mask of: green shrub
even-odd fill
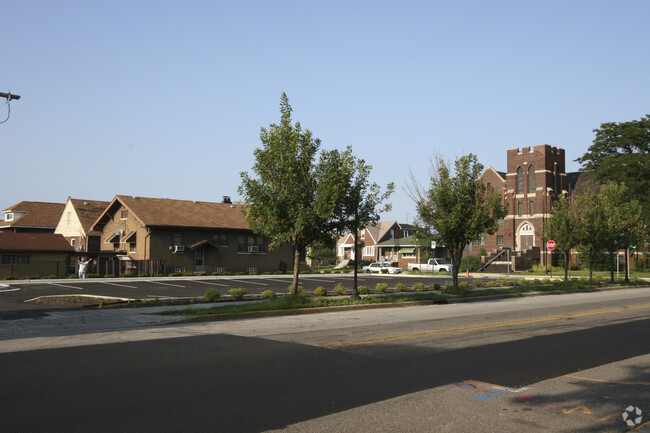
[[[29,276],[28,279],[30,280],[37,279],[41,279],[41,276]]]
[[[482,260],[480,255],[469,255],[462,257],[460,266],[458,270],[466,271],[468,268],[470,272],[474,272],[479,270],[483,265]]]
[[[296,291],[296,295],[300,295],[299,296],[303,295],[303,287],[299,285]],[[287,291],[288,294],[292,294],[293,290],[293,285],[289,285]]]
[[[486,287],[494,288],[495,287],[499,287],[499,285],[498,281],[494,280],[490,281],[489,280],[486,284]]]
[[[205,272],[201,272],[197,275],[200,276],[207,276],[207,273]]]
[[[395,290],[398,292],[404,292],[408,291],[408,287],[404,284],[402,283],[398,283],[397,285],[396,283]]]
[[[469,290],[469,283],[467,282],[462,282],[458,284],[458,288],[462,291],[466,291]]]
[[[384,293],[387,291],[387,287],[388,287],[386,283],[381,282],[376,284],[375,291],[379,293]]]
[[[268,299],[270,300],[275,299],[277,298],[277,294],[273,291],[271,290],[267,290],[263,292],[262,291],[261,298],[264,299]]]
[[[441,284],[436,283],[432,283],[429,287],[430,290],[439,290],[441,286],[439,285]]]
[[[414,284],[413,285],[411,288],[412,291],[424,291],[425,289],[424,284],[420,282],[418,282]]]
[[[114,274],[106,274],[105,276],[104,274],[104,278],[114,278]]]
[[[208,288],[205,292],[203,296],[204,297],[206,301],[211,302],[215,300],[221,296],[221,294],[217,289],[213,288]]]
[[[388,269],[382,268],[380,272],[383,274],[387,274],[389,273]]]
[[[496,280],[497,286],[507,286],[508,284],[508,280],[505,278],[501,277]]]
[[[237,300],[242,300],[246,294],[247,292],[245,288],[234,288],[229,290],[229,294],[234,298]]]
[[[154,277],[164,277],[164,275],[159,273],[158,274],[154,274]]]
[[[359,285],[357,288],[358,293],[361,294],[368,294],[370,293],[370,289],[367,286],[363,285]]]
[[[473,281],[474,285],[476,288],[480,288],[484,286],[485,282],[485,281],[478,279]]]
[[[523,278],[518,281],[518,285],[519,285],[523,286],[530,285],[530,281],[524,278]]]
[[[79,278],[78,274],[71,274],[66,277],[69,279],[77,279]]]
[[[48,275],[48,276],[44,278],[48,279],[55,279],[59,278],[55,275]]]
[[[17,280],[17,278],[13,276],[8,276],[3,279],[5,280]]]
[[[138,277],[149,277],[149,274],[145,273],[142,273],[138,274]]]
[[[99,278],[99,275],[95,273],[90,273],[92,274],[88,274],[87,273],[86,278]]]
[[[445,288],[448,290],[452,290],[454,289],[453,282],[454,281],[447,281],[445,284]]]
[[[327,290],[326,288],[322,286],[318,286],[314,291],[313,294],[314,296],[321,297],[327,296]]]
[[[348,289],[341,283],[337,283],[334,289],[334,292],[338,295],[344,295],[348,293]]]

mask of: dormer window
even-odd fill
[[[128,210],[122,210],[121,213],[121,220],[125,220],[128,219]]]
[[[9,213],[5,214],[5,220],[8,221],[13,221],[14,219],[14,214],[12,213]]]

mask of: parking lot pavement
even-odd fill
[[[470,432],[578,431],[619,432],[632,430],[650,433],[650,354],[542,381],[515,389],[493,384],[478,382],[469,378],[465,381],[406,395],[291,425],[276,432],[331,432],[354,431],[392,432],[399,431],[424,432],[432,431],[449,432],[465,431]]]

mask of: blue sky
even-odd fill
[[[321,139],[323,149],[352,147],[355,154],[374,167],[372,177],[378,184],[396,183],[392,211],[382,218],[413,222],[414,206],[404,189],[411,172],[426,183],[431,155],[441,153],[450,159],[473,152],[483,165],[506,170],[506,149],[546,143],[566,149],[568,172],[580,169],[573,160],[584,154],[594,139],[593,130],[605,122],[636,120],[649,113],[650,89],[650,4],[647,0],[589,1],[282,1],[148,1],[4,0],[0,5],[0,92],[10,91],[23,97],[11,103],[11,118],[0,126],[2,152],[0,210],[24,200],[62,202],[68,197],[110,201],[117,194],[219,202],[224,194],[238,200],[239,172],[250,171],[261,128],[279,120],[280,93],[287,92],[295,120]],[[4,100],[0,104],[0,122],[7,116]]]

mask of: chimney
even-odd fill
[[[230,197],[228,196],[223,196],[223,200],[222,203],[231,204],[232,202]]]

